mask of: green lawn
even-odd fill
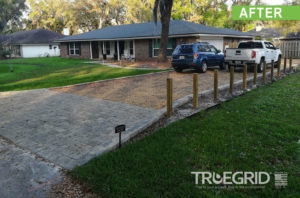
[[[86,164],[71,171],[72,175],[87,184],[91,189],[102,197],[185,197],[224,197],[229,198],[234,197],[238,198],[245,197],[263,197],[267,198],[276,197],[300,197],[300,144],[297,143],[300,137],[300,72],[272,84],[256,89],[242,96],[222,104],[217,108],[199,113],[191,118],[188,118],[172,124],[162,129],[142,140],[125,146],[121,149],[103,155],[92,160]],[[224,171],[264,171],[273,173],[282,171],[288,173],[288,188],[275,189],[273,180],[275,176],[271,175],[271,182],[266,185],[264,189],[240,189],[228,190],[222,189],[214,190],[197,188],[191,171],[214,171],[220,173]]]
[[[23,59],[1,60],[0,63],[0,91],[23,90],[29,89],[44,88],[74,84],[114,78],[118,77],[149,73],[153,72],[155,71],[143,70],[133,70],[113,68],[97,64],[90,64],[82,63],[90,60],[64,59],[57,57],[52,57],[50,58],[35,58]]]

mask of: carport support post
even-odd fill
[[[274,73],[274,60],[272,60],[271,67],[271,81],[273,81]]]
[[[281,66],[281,62],[278,62],[277,71],[277,78],[280,78]]]
[[[243,82],[242,86],[244,87],[242,87],[244,91],[246,90],[247,80],[247,66],[245,63],[243,66]]]
[[[119,50],[120,52],[119,47],[119,41],[117,41],[117,56],[119,61],[120,59],[120,55]]]
[[[263,76],[262,83],[265,84],[266,82],[266,61],[264,61],[263,64]]]
[[[229,90],[231,95],[233,95],[233,90],[234,76],[234,68],[232,65],[230,68],[230,90]]]
[[[290,57],[289,64],[289,72],[292,72],[292,57]]]
[[[284,60],[284,68],[283,72],[286,73],[286,67],[287,61],[287,57],[285,55]]]
[[[218,100],[218,71],[216,68],[214,71],[214,99],[215,101]]]
[[[194,108],[198,108],[198,76],[197,74],[193,74],[193,104]]]
[[[167,116],[168,118],[172,116],[172,109],[173,95],[172,97],[173,92],[173,90],[172,92],[173,86],[172,80],[173,79],[169,78],[167,80]]]
[[[257,66],[258,66],[256,62],[254,65],[254,74],[253,81],[253,85],[256,85],[257,83]]]

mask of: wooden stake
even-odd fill
[[[263,66],[263,76],[262,83],[265,84],[266,82],[266,61],[264,61]]]
[[[172,94],[173,96],[173,90],[172,92],[173,86],[172,80],[173,79],[169,78],[167,80],[167,117],[171,117],[172,115],[172,108],[173,98]]]
[[[288,58],[284,57],[284,71],[282,72],[286,73],[286,69],[287,59]]]
[[[243,90],[246,90],[247,80],[247,66],[245,63],[243,66],[243,88],[242,86]]]
[[[290,57],[289,62],[289,72],[292,72],[292,57]]]
[[[214,100],[218,100],[218,71],[216,68],[214,71]]]
[[[277,78],[280,78],[281,66],[281,62],[278,62],[277,71]]]
[[[234,77],[234,68],[232,65],[230,68],[230,94],[233,95],[233,91]]]
[[[256,85],[257,81],[257,66],[258,66],[256,62],[254,65],[254,72],[253,85]]]
[[[198,108],[198,74],[193,74],[193,104],[194,108]]]
[[[273,81],[274,73],[274,60],[272,60],[271,67],[271,81]]]

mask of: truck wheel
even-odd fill
[[[207,71],[207,65],[206,61],[203,61],[201,67],[199,68],[199,72],[204,73]]]
[[[264,61],[262,58],[260,62],[257,66],[257,72],[261,73],[262,71],[263,73],[263,61]]]

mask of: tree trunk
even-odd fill
[[[103,21],[101,17],[100,16],[98,28],[101,29],[103,24]]]
[[[161,11],[161,23],[162,27],[161,32],[160,47],[158,55],[158,62],[167,62],[167,46],[168,42],[169,26],[171,16],[171,12],[172,8],[173,0],[165,0],[165,8],[163,14]]]

